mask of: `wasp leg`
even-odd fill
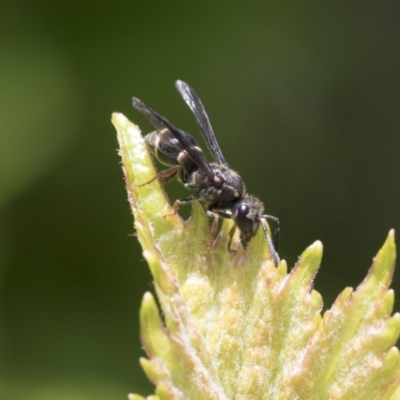
[[[191,202],[199,199],[199,194],[197,193],[194,194],[184,199],[177,199],[173,204],[173,212],[169,214],[164,215],[164,218],[176,215],[178,210],[181,205],[185,205]]]
[[[262,218],[264,218],[267,220],[269,220],[274,221],[275,225],[274,236],[274,241],[273,239],[275,251],[278,251],[280,234],[280,223],[278,218],[274,216],[270,215],[263,215]]]
[[[234,224],[230,230],[229,232],[229,236],[228,249],[230,252],[236,252],[237,250],[232,249],[231,246],[233,238],[234,235],[237,228],[238,227]]]
[[[149,184],[158,178],[161,184],[164,185],[170,182],[178,173],[181,169],[182,167],[179,165],[177,165],[172,167],[165,170],[163,170],[159,172],[152,178],[148,181],[144,183],[136,185],[134,185],[135,188],[144,186]]]
[[[208,210],[207,213],[208,216],[213,218],[213,220],[210,231],[210,237],[207,246],[207,253],[210,251],[216,236],[218,228],[218,224],[219,218],[218,214],[212,211]]]
[[[277,253],[270,237],[266,223],[266,217],[265,219],[263,215],[263,218],[261,219],[260,220],[265,236],[269,250],[274,263],[275,267],[278,267],[279,262]]]
[[[208,212],[212,213],[214,215],[227,219],[232,219],[232,213],[230,209],[225,209],[227,210],[215,208],[214,210],[215,205],[211,204],[208,208]],[[236,252],[236,250],[232,249],[231,250],[232,239],[233,241],[233,236],[236,230],[236,224],[233,226],[229,232],[230,240],[229,238],[228,249],[231,252]],[[214,227],[214,226],[214,222],[213,221],[212,232]],[[217,229],[217,226],[216,226],[215,225],[215,229]],[[217,225],[216,221],[215,224]]]

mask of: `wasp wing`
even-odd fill
[[[202,151],[197,147],[193,147],[192,138],[189,134],[177,128],[166,119],[152,109],[139,99],[133,96],[132,101],[133,107],[140,112],[154,125],[157,130],[167,129],[179,143],[182,148],[187,154],[194,164],[197,165],[212,181],[214,178],[214,174],[210,165],[207,161]]]
[[[209,150],[215,160],[220,164],[226,164],[226,162],[218,144],[213,130],[209,119],[204,107],[200,99],[193,89],[186,83],[180,80],[177,80],[175,85],[180,94],[195,116],[201,132]]]

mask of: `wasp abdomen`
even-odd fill
[[[151,152],[161,163],[165,165],[170,166],[178,165],[179,163],[177,159],[181,151],[181,147],[179,145],[176,140],[167,129],[160,131],[154,131],[150,133],[145,136],[145,140]]]

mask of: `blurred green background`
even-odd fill
[[[152,127],[131,106],[131,96],[138,96],[180,127],[199,136],[192,116],[173,86],[176,79],[185,80],[195,88],[205,104],[226,159],[243,176],[249,191],[264,200],[267,212],[280,217],[282,229],[281,254],[292,266],[304,248],[319,238],[326,246],[322,267],[315,286],[324,295],[326,307],[345,286],[356,286],[363,278],[390,228],[400,228],[400,78],[400,7],[398,2],[347,2],[118,1],[29,1],[1,1],[0,17],[0,399],[126,399],[127,392],[151,393],[152,388],[139,367],[138,357],[143,355],[138,335],[138,311],[142,294],[153,286],[134,233],[118,155],[116,135],[110,121],[112,111],[122,112],[148,132]],[[177,183],[171,183],[167,188],[172,199],[189,193]],[[392,287],[400,289],[398,273]]]

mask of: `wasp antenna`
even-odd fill
[[[273,243],[276,251],[278,251],[280,234],[280,223],[278,218],[274,216],[265,214],[265,215],[261,216],[268,221],[269,220],[273,221],[275,223],[274,238]]]
[[[263,218],[258,221],[261,223],[263,230],[267,243],[270,253],[274,263],[275,267],[278,267],[279,262],[278,255],[273,244],[270,236],[268,232],[267,226],[264,218]]]

